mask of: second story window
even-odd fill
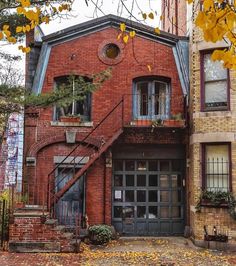
[[[211,53],[206,53],[202,55],[202,77],[201,81],[202,91],[202,111],[225,110],[229,110],[229,101],[228,90],[229,92],[228,83],[228,70],[223,67],[222,62],[218,61],[211,61]]]
[[[142,119],[152,119],[150,120],[159,119],[167,119],[169,116],[169,107],[170,103],[169,90],[169,84],[165,82],[156,80],[150,81],[139,81],[135,83],[134,100],[134,117]]]
[[[73,100],[71,104],[63,106],[60,106],[56,107],[55,114],[55,120],[60,120],[60,117],[69,116],[67,117],[80,116],[81,120],[84,121],[90,121],[91,98],[91,93],[87,92],[85,92],[80,88],[76,79],[76,77],[72,76],[71,77],[67,76],[62,76],[64,77],[59,77],[55,79],[55,81],[56,87],[61,86],[67,86],[70,88],[71,94],[80,99],[76,100]],[[86,78],[83,79],[87,82],[91,80],[86,80]]]

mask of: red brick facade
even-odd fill
[[[52,91],[56,77],[74,74],[88,77],[105,69],[112,65],[112,77],[103,83],[102,87],[92,94],[91,111],[91,122],[87,124],[61,124],[53,121],[54,108],[48,108],[37,110],[27,110],[25,118],[24,174],[25,180],[31,187],[36,181],[37,185],[42,184],[41,190],[38,196],[39,204],[45,204],[47,191],[48,175],[56,165],[54,161],[56,156],[67,156],[75,146],[81,143],[79,156],[86,156],[92,159],[94,155],[119,129],[123,128],[124,132],[116,142],[120,146],[145,144],[162,145],[186,145],[186,133],[183,129],[183,125],[167,126],[162,126],[152,129],[151,125],[152,121],[148,121],[148,125],[140,126],[133,117],[133,85],[136,78],[159,78],[170,81],[170,115],[180,114],[185,117],[184,97],[173,49],[173,40],[178,41],[175,36],[168,36],[166,42],[144,37],[138,34],[125,45],[121,40],[117,41],[118,29],[114,27],[109,27],[52,45],[43,83],[42,93]],[[112,167],[113,147],[112,145],[86,170],[85,187],[85,213],[88,217],[89,224],[112,224],[112,178],[113,172]],[[103,46],[108,43],[116,43],[120,49],[120,56],[114,60],[103,59]],[[84,137],[95,128],[98,124],[123,98],[123,101],[90,137],[83,141]],[[68,131],[76,133],[75,144],[67,144],[65,135]],[[27,163],[28,158],[34,158],[34,164]],[[72,152],[72,156],[78,156]]]

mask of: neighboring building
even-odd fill
[[[213,191],[232,192],[236,197],[236,173],[235,169],[236,147],[235,135],[236,131],[236,105],[235,103],[236,95],[235,91],[236,87],[234,79],[235,75],[235,71],[229,71],[223,68],[221,62],[213,62],[210,57],[213,49],[228,47],[226,42],[209,43],[205,42],[199,28],[190,25],[188,28],[193,28],[189,31],[190,41],[190,92],[189,113],[190,119],[189,130],[190,134],[189,159],[188,189],[189,205],[189,222],[191,233],[197,244],[201,244],[204,237],[204,226],[207,226],[209,234],[212,234],[213,227],[216,226],[218,233],[225,234],[230,237],[230,241],[235,243],[236,237],[236,221],[228,214],[228,208],[222,207],[217,207],[206,205],[201,207],[201,213],[196,212],[196,207],[200,198],[201,190]],[[201,7],[198,1],[194,1],[192,8],[192,21],[195,19],[197,12]],[[174,1],[169,7],[170,9],[181,8],[183,4],[187,5],[185,0],[180,1]],[[164,31],[169,29],[170,23],[163,22]],[[189,24],[193,23],[189,20]],[[178,35],[182,35],[180,31]],[[168,12],[166,9],[166,16]]]
[[[185,120],[189,85],[188,76],[188,39],[163,32],[159,35],[155,34],[153,29],[115,16],[111,15],[80,24],[41,38],[35,43],[31,35],[32,50],[27,60],[27,85],[32,84],[34,93],[44,93],[54,89],[60,84],[66,82],[66,78],[71,74],[84,77],[89,81],[92,75],[112,66],[112,77],[104,83],[100,89],[86,96],[83,101],[74,103],[68,108],[49,108],[38,110],[26,110],[25,122],[24,169],[23,191],[28,192],[30,204],[48,204],[50,211],[53,211],[60,224],[74,226],[77,213],[88,218],[88,224],[112,224],[120,234],[133,235],[183,235],[187,217],[186,192],[185,186],[186,172],[186,155],[188,147],[188,140]],[[121,40],[117,40],[119,25],[123,22],[127,24],[127,30],[136,30],[136,37],[125,45]],[[30,240],[20,228],[12,226],[10,232],[12,241]],[[82,120],[78,123],[73,120],[79,113]],[[14,222],[21,223],[20,219]]]

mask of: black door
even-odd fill
[[[113,199],[112,216],[113,224],[119,233],[134,235],[179,235],[183,234],[184,228],[184,199],[183,160],[128,160],[115,160],[113,172],[113,191],[112,195]]]

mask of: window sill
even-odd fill
[[[228,110],[221,110],[216,111],[207,111],[197,112],[193,114],[193,118],[211,117],[230,117],[232,116],[232,112]]]
[[[229,206],[227,202],[223,202],[219,204],[215,204],[211,202],[204,200],[202,200],[200,206],[201,204],[201,207],[216,208],[229,208]]]
[[[64,122],[56,121],[52,121],[50,122],[51,126],[55,126],[68,127],[93,127],[93,122]]]

